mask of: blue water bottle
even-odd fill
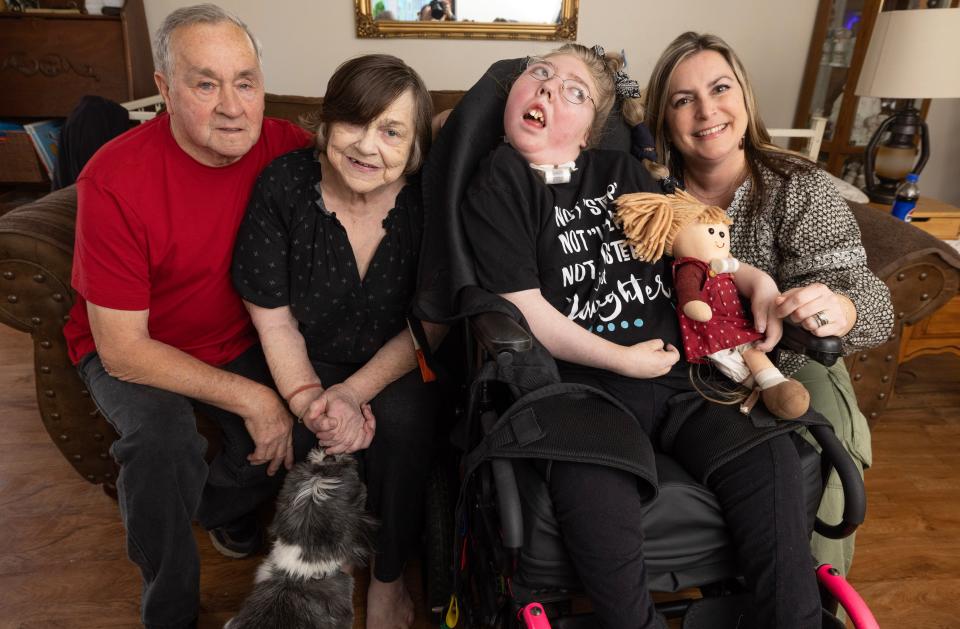
[[[919,197],[919,189],[917,185],[918,175],[914,173],[910,173],[906,177],[905,181],[898,186],[894,203],[891,212],[893,216],[907,222],[911,222],[911,215],[915,207]]]

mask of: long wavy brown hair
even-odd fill
[[[811,161],[772,144],[770,136],[762,120],[752,86],[742,62],[730,46],[717,35],[688,31],[675,38],[662,53],[651,75],[644,95],[645,109],[644,120],[655,139],[659,163],[664,164],[675,177],[682,178],[684,171],[683,155],[673,149],[666,120],[666,112],[669,105],[669,86],[676,68],[685,60],[702,51],[713,51],[719,53],[728,63],[742,90],[748,119],[744,142],[744,149],[752,183],[752,190],[747,205],[746,220],[756,218],[768,204],[769,190],[761,175],[760,164],[782,178],[787,178],[795,169],[810,169],[816,167]]]

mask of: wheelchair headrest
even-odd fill
[[[472,254],[463,230],[459,209],[468,186],[481,161],[503,141],[503,115],[507,97],[514,79],[523,72],[526,58],[501,60],[493,64],[467,92],[450,115],[434,142],[423,166],[421,179],[426,220],[423,250],[420,261],[420,289],[413,307],[414,315],[426,321],[448,321],[456,317],[459,310],[458,295],[463,287],[477,285]],[[602,148],[629,151],[631,144],[630,129],[623,120],[617,103],[606,121],[600,144]]]

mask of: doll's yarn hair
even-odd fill
[[[692,222],[729,225],[733,223],[722,208],[702,203],[687,192],[677,189],[674,193],[665,195],[657,193],[630,193],[622,195],[614,201],[617,208],[616,222],[621,225],[628,241],[634,249],[634,254],[646,261],[654,261],[662,257],[664,253],[672,255],[674,239],[680,230]]]

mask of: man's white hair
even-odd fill
[[[214,4],[201,4],[177,9],[168,15],[156,33],[154,49],[155,64],[156,70],[168,77],[172,70],[172,62],[170,46],[170,41],[174,32],[179,28],[196,24],[216,24],[226,22],[233,23],[244,31],[248,37],[255,51],[258,61],[261,62],[261,48],[257,40],[247,25],[235,15]]]

